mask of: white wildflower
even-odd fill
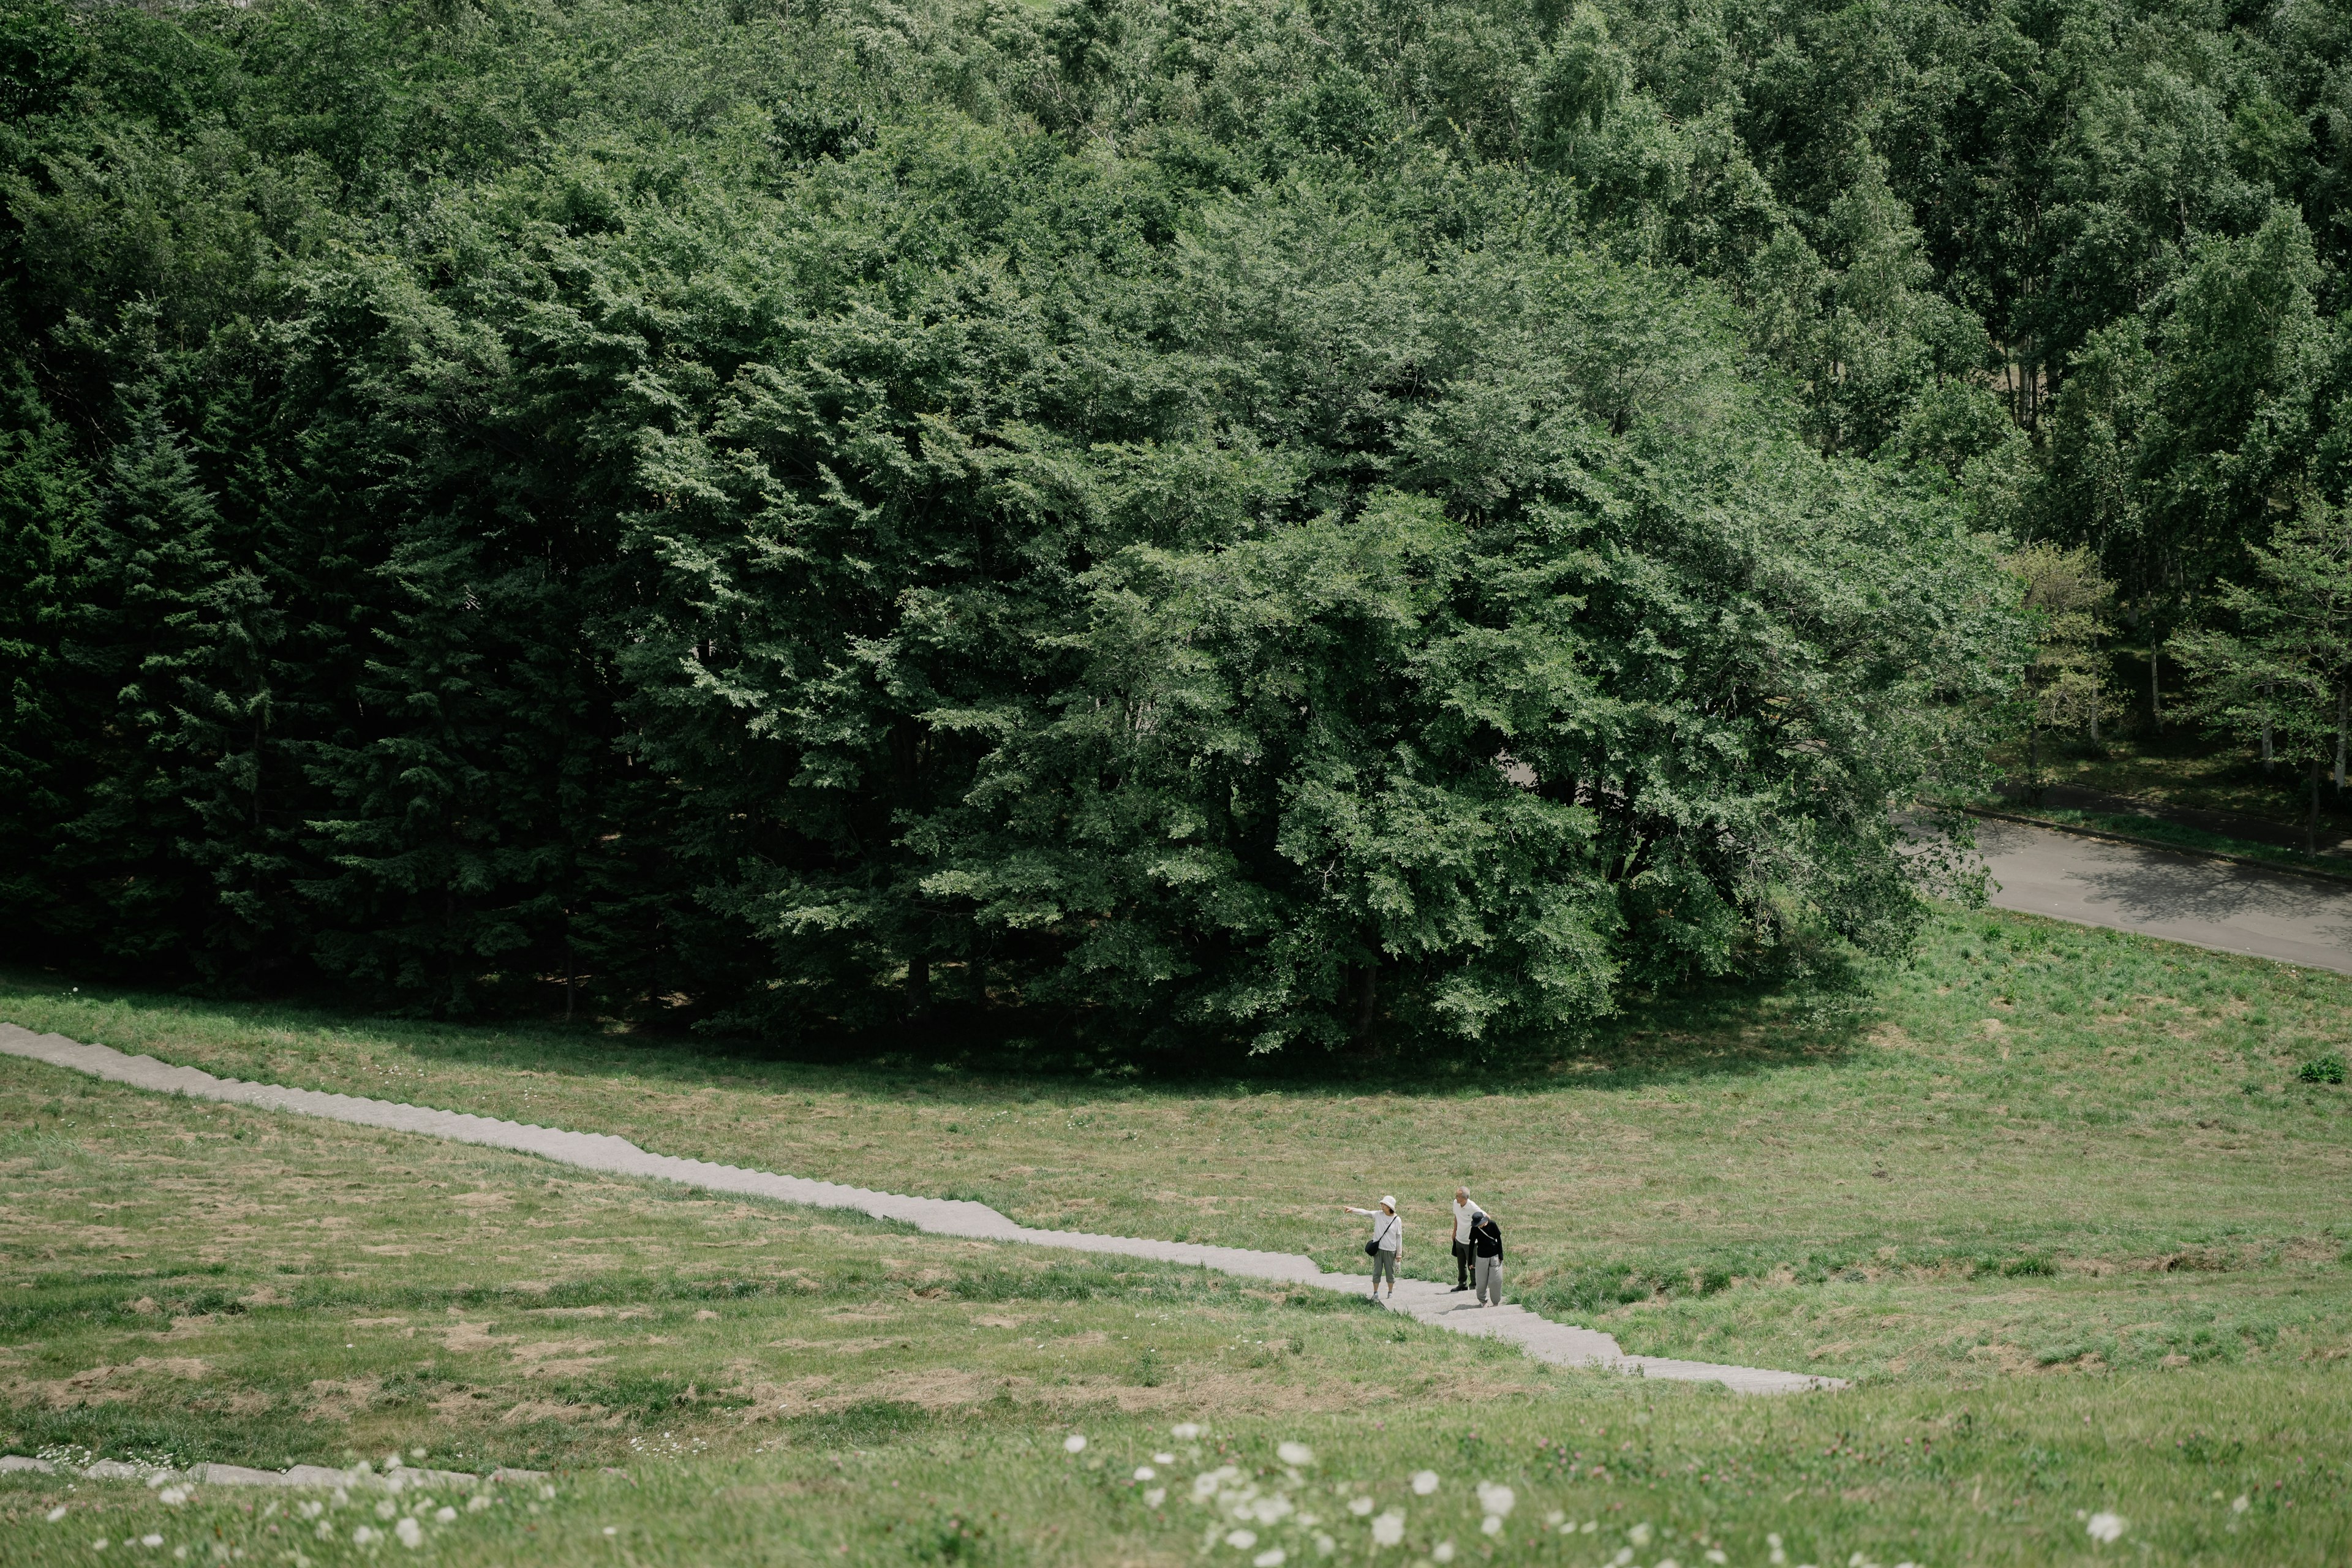
[[[1612,1562],[1612,1568],[1624,1568],[1633,1561],[1635,1552],[1630,1547],[1620,1549]]]
[[[1440,1478],[1434,1470],[1424,1469],[1415,1473],[1411,1479],[1412,1490],[1418,1496],[1427,1496],[1432,1494],[1441,1486]]]
[[[1307,1446],[1293,1441],[1286,1441],[1277,1447],[1277,1456],[1284,1464],[1295,1467],[1311,1466],[1315,1461],[1314,1452]]]
[[[187,1502],[189,1493],[185,1489],[174,1486],[167,1488],[158,1493],[158,1500],[168,1506],[178,1506]]]
[[[323,1541],[335,1539],[335,1528],[329,1521],[322,1519],[317,1522],[314,1533],[316,1539]]]
[[[1163,1465],[1173,1464],[1175,1457],[1172,1453],[1155,1453],[1152,1458],[1155,1464]]]
[[[1720,1567],[1728,1563],[1727,1555],[1720,1548],[1710,1548],[1706,1553],[1706,1561]],[[1916,1568],[1916,1565],[1898,1564],[1896,1568]]]
[[[467,1513],[482,1511],[493,1506],[493,1500],[488,1493],[477,1493],[467,1500]]]
[[[385,1520],[393,1519],[398,1510],[396,1503],[389,1498],[377,1503],[374,1510],[377,1517]]]
[[[108,1549],[110,1542],[109,1538],[97,1538],[92,1544],[92,1551],[97,1552],[102,1552]]]
[[[2231,1506],[2233,1513],[2242,1514],[2250,1509],[2251,1505],[2250,1496],[2241,1493],[2232,1502]]]
[[[141,1538],[140,1544],[150,1548],[158,1547],[163,1544],[163,1539],[160,1534],[151,1533]]]
[[[1202,1429],[1199,1424],[1191,1422],[1179,1423],[1171,1428],[1171,1436],[1180,1441],[1192,1441],[1196,1439],[1202,1435]]]
[[[1435,1562],[1441,1563],[1452,1563],[1454,1553],[1454,1543],[1449,1540],[1439,1542],[1433,1549],[1432,1554]]]
[[[1788,1562],[1781,1537],[1777,1533],[1771,1533],[1767,1536],[1767,1543],[1769,1549],[1769,1563],[1773,1568],[1780,1568]]]
[[[2102,1511],[2092,1516],[2086,1525],[2087,1533],[2094,1539],[2103,1543],[2112,1543],[2125,1532],[2126,1521],[2113,1511]]]
[[[1504,1528],[1504,1520],[1501,1515],[1489,1513],[1482,1521],[1481,1530],[1483,1533],[1489,1536],[1498,1535]]]
[[[55,1523],[60,1521],[66,1518],[68,1510],[67,1505],[60,1505],[47,1512],[46,1518],[47,1522]]]
[[[1255,1545],[1258,1539],[1256,1532],[1247,1529],[1234,1529],[1223,1538],[1227,1545],[1237,1550],[1246,1550]]]
[[[301,1501],[297,1506],[297,1512],[299,1517],[306,1519],[315,1519],[324,1511],[325,1504],[315,1500]]]
[[[1276,1494],[1271,1497],[1258,1498],[1250,1506],[1250,1511],[1259,1524],[1272,1525],[1287,1517],[1296,1510],[1287,1496]]]
[[[1654,1527],[1644,1520],[1633,1526],[1627,1533],[1626,1539],[1635,1548],[1646,1547],[1654,1537]]]
[[[557,1494],[555,1487],[551,1484],[542,1484],[539,1489],[539,1496],[543,1500],[553,1500]]]
[[[455,1521],[458,1516],[456,1507],[445,1505],[437,1510],[434,1516],[436,1521],[444,1524]]]
[[[370,1526],[362,1525],[356,1528],[352,1534],[353,1543],[364,1546],[379,1539],[379,1532]]]
[[[1276,1547],[1257,1554],[1253,1560],[1254,1568],[1280,1568],[1286,1560],[1286,1553],[1283,1548]]]
[[[1334,1554],[1337,1549],[1337,1542],[1328,1533],[1318,1532],[1313,1538],[1314,1543],[1319,1555],[1328,1556]]]
[[[617,1527],[609,1526],[604,1527],[603,1533],[609,1538],[617,1536]]]
[[[1483,1510],[1489,1515],[1507,1517],[1516,1505],[1516,1492],[1508,1486],[1481,1481],[1476,1489]]]
[[[1655,1568],[1680,1568],[1679,1563],[1673,1558],[1661,1559]]]
[[[1084,1451],[1087,1446],[1087,1440],[1085,1436],[1074,1433],[1066,1438],[1063,1446],[1066,1451],[1074,1455]]]
[[[413,1550],[422,1545],[423,1532],[417,1521],[413,1516],[400,1519],[394,1528],[394,1533],[404,1547]]]
[[[1378,1546],[1394,1546],[1402,1542],[1405,1525],[1405,1516],[1401,1510],[1391,1510],[1382,1513],[1373,1521],[1371,1529],[1374,1543]]]
[[[1163,1505],[1167,1495],[1167,1488],[1155,1488],[1144,1492],[1143,1499],[1148,1509],[1158,1510]]]
[[[1133,1479],[1139,1481],[1149,1481],[1156,1479],[1157,1472],[1151,1466],[1138,1466],[1133,1472]]]
[[[1366,1496],[1360,1496],[1350,1500],[1348,1505],[1349,1511],[1355,1516],[1360,1517],[1370,1514],[1376,1506],[1374,1500]]]

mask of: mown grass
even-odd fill
[[[1464,1181],[1504,1219],[1516,1292],[1546,1311],[1609,1328],[1640,1351],[1744,1358],[1863,1377],[1968,1382],[2035,1366],[2326,1357],[2352,1340],[2352,1093],[2297,1078],[2302,1064],[2346,1050],[2352,979],[1998,912],[1942,916],[1915,963],[1878,974],[1869,994],[1838,1002],[1729,987],[1651,1000],[1550,1059],[1488,1069],[1414,1061],[1296,1063],[1261,1079],[1205,1083],[1026,1078],[964,1068],[944,1055],[830,1065],[637,1035],[346,1018],[277,1006],[79,992],[57,978],[19,976],[0,991],[0,1016],[221,1072],[626,1135],[653,1150],[914,1193],[981,1199],[1026,1223],[1308,1252],[1330,1268],[1360,1267],[1358,1225],[1338,1207],[1394,1191],[1408,1217],[1407,1273],[1444,1277],[1444,1199]]]
[[[403,1494],[296,1497],[205,1487],[177,1504],[140,1485],[0,1478],[0,1562],[258,1561],[330,1564],[409,1559],[380,1507],[418,1516],[416,1560],[452,1563],[1118,1563],[1285,1561],[1362,1563],[1509,1562],[1713,1561],[1768,1568],[1776,1534],[1790,1563],[2139,1561],[2337,1563],[2352,1544],[2352,1370],[2347,1362],[2231,1353],[2166,1367],[1971,1368],[1965,1382],[1880,1375],[1853,1393],[1773,1400],[1549,1367],[1325,1293],[1285,1293],[1194,1271],[914,1235],[894,1226],[596,1176],[495,1152],[143,1093],[12,1059],[0,1063],[0,1247],[4,1253],[0,1447],[148,1461],[404,1462],[478,1471],[501,1463],[554,1469],[547,1485]],[[1885,1283],[1836,1279],[1652,1300],[1669,1313],[1812,1294],[1867,1326],[1884,1318]],[[2096,1275],[1993,1272],[1989,1289],[2095,1291]],[[1224,1466],[1227,1506],[1267,1504],[1268,1520],[1191,1501],[1192,1478]],[[1477,1481],[1509,1485],[1516,1503],[1496,1534],[1483,1532]],[[1405,1515],[1396,1550],[1374,1551],[1371,1519]],[[2113,1510],[2125,1540],[2102,1548],[2084,1521]]]

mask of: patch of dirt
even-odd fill
[[[793,1339],[768,1342],[764,1348],[816,1351],[835,1354],[854,1355],[898,1344],[899,1341],[886,1337],[877,1338],[824,1341]]]
[[[382,1390],[382,1379],[370,1376],[347,1380],[314,1380],[307,1386],[310,1407],[306,1414],[310,1420],[348,1420],[370,1406]]]
[[[477,1212],[509,1207],[512,1202],[511,1195],[502,1192],[478,1190],[451,1194],[443,1201],[452,1205]]]
[[[512,1342],[514,1336],[500,1337],[491,1333],[491,1322],[469,1322],[462,1321],[429,1331],[441,1336],[444,1350],[451,1353],[467,1353],[488,1350]]]
[[[573,1357],[603,1349],[603,1342],[583,1338],[515,1345],[509,1352],[511,1358],[518,1363],[525,1364],[539,1364],[554,1358]]]
[[[257,1309],[289,1306],[293,1304],[292,1299],[267,1283],[247,1295],[238,1298],[238,1303],[250,1309]]]
[[[992,1314],[975,1316],[970,1321],[974,1326],[1006,1329],[1019,1329],[1026,1320],[1016,1316]]]
[[[610,1415],[606,1407],[594,1405],[572,1405],[542,1401],[524,1401],[511,1406],[499,1418],[501,1426],[514,1426],[544,1419],[571,1423],[595,1422]]]

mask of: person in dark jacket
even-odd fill
[[[1470,1231],[1475,1295],[1475,1299],[1480,1306],[1502,1304],[1502,1269],[1504,1251],[1501,1231],[1492,1217],[1482,1211],[1473,1224]]]

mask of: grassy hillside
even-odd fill
[[[1299,1297],[1201,1274],[905,1234],[897,1227],[572,1173],[514,1155],[140,1093],[14,1059],[0,1064],[0,1447],[148,1462],[402,1462],[479,1470],[504,1463],[554,1469],[546,1485],[404,1494],[432,1562],[1176,1563],[1212,1543],[1216,1562],[1322,1561],[1431,1562],[1455,1557],[1588,1565],[1617,1556],[1746,1563],[1843,1561],[2031,1563],[2101,1558],[2084,1518],[2113,1510],[2155,1561],[2338,1562],[2347,1544],[2347,1363],[2243,1346],[2168,1371],[1968,1363],[1970,1387],[1880,1374],[1851,1394],[1743,1402],[1718,1390],[1553,1369],[1331,1296]],[[152,1535],[141,1555],[336,1563],[380,1559],[394,1523],[375,1494],[304,1500],[204,1488],[179,1503],[146,1487],[0,1479],[0,1561],[108,1562]],[[1884,1332],[1905,1286],[1833,1281],[1719,1291],[1697,1306],[1808,1295],[1867,1332]],[[1977,1285],[1984,1306],[2094,1300],[2095,1279],[2024,1275]],[[1495,1535],[1483,1533],[1479,1481],[1512,1487],[1516,1504]],[[2296,1287],[2311,1303],[2343,1302],[2343,1274],[2306,1265]],[[1404,1514],[1399,1553],[1375,1551],[1372,1520]],[[1314,1458],[1286,1463],[1280,1443],[1306,1442]]]

